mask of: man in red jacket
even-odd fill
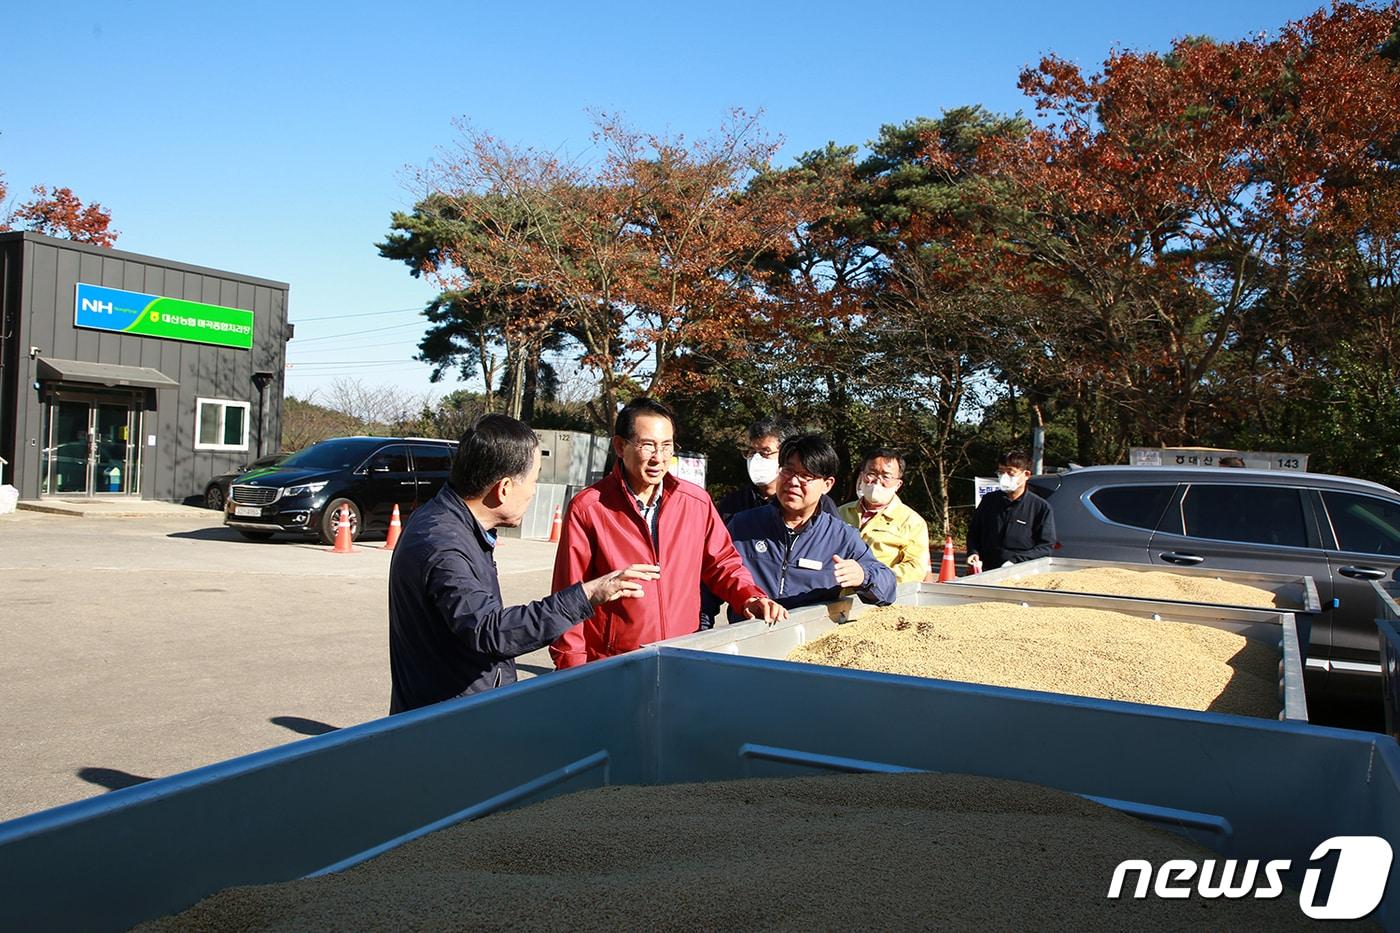
[[[706,491],[667,472],[674,452],[674,415],[666,405],[649,398],[638,398],[618,412],[612,444],[617,461],[614,471],[573,498],[563,522],[552,583],[554,592],[600,575],[596,569],[640,564],[660,566],[660,579],[643,583],[644,597],[599,606],[592,616],[565,633],[550,647],[555,666],[561,670],[697,630],[701,582],[740,613],[774,622],[787,618],[786,610],[755,585]]]

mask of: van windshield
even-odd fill
[[[369,453],[384,441],[376,439],[344,439],[320,442],[291,455],[280,466],[291,468],[333,470],[331,469],[347,469],[358,465]]]

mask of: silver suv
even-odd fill
[[[1309,694],[1380,699],[1380,665],[1373,580],[1393,577],[1400,566],[1400,493],[1373,482],[1331,475],[1246,469],[1101,466],[1033,477],[1029,487],[1051,503],[1058,537],[1056,556],[1307,575],[1314,577],[1324,612],[1312,624],[1307,670]]]

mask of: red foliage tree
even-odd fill
[[[657,393],[696,374],[684,359],[693,351],[727,339],[756,302],[749,268],[755,257],[784,236],[786,216],[770,199],[745,193],[746,182],[770,159],[777,145],[763,138],[754,117],[737,111],[715,136],[697,141],[638,134],[603,116],[595,138],[603,153],[598,163],[573,161],[510,146],[465,126],[461,146],[424,172],[430,198],[453,207],[461,235],[428,257],[421,270],[447,290],[521,296],[521,300],[502,305],[503,333],[539,333],[556,327],[570,334],[583,348],[582,362],[598,374],[599,387],[593,415],[601,427],[609,426],[618,400],[637,393]]]
[[[13,213],[13,219],[21,223],[28,230],[46,235],[66,237],[75,241],[111,248],[120,233],[111,228],[111,214],[96,201],[85,206],[69,187],[50,189],[40,184],[32,189],[35,198],[20,205]],[[0,186],[0,199],[4,189]]]
[[[1382,51],[1396,26],[1397,9],[1340,3],[1279,31],[1234,42],[1181,39],[1165,54],[1124,51],[1111,55],[1100,74],[1085,77],[1076,66],[1051,56],[1022,75],[1021,85],[1053,123],[1019,140],[993,140],[987,153],[996,192],[1011,191],[1022,213],[997,247],[996,262],[1018,261],[1061,285],[1061,300],[1048,306],[1053,366],[1082,396],[1109,395],[1119,409],[1119,441],[1190,442],[1201,419],[1247,394],[1278,392],[1301,373],[1297,345],[1317,323],[1307,315],[1279,314],[1303,283],[1340,283],[1356,262],[1335,243],[1375,242],[1376,228],[1393,231],[1394,145],[1400,137],[1400,70]]]

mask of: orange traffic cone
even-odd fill
[[[344,504],[338,511],[337,516],[335,543],[333,549],[333,553],[353,553],[348,504]]]
[[[556,544],[560,539],[562,522],[561,517],[561,508],[556,508],[551,524],[550,541]]]
[[[945,546],[939,572],[938,582],[942,583],[956,579],[956,568],[953,544],[950,535],[945,540]]]
[[[393,550],[399,538],[401,531],[401,526],[400,511],[397,502],[394,506],[385,544],[384,549],[389,550]]]

